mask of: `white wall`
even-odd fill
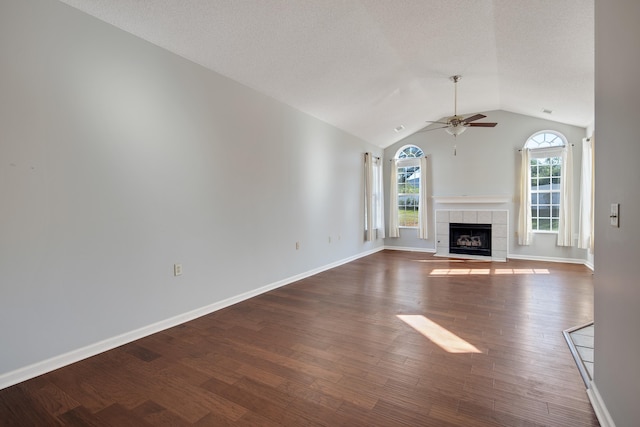
[[[575,248],[556,247],[556,234],[535,234],[533,244],[527,247],[518,245],[516,233],[519,198],[520,150],[528,138],[537,131],[550,130],[561,132],[574,147],[574,197],[576,209],[574,213],[574,233],[578,232],[578,211],[582,138],[586,136],[584,128],[577,127],[503,111],[483,112],[487,117],[484,121],[499,122],[495,128],[471,128],[455,139],[443,130],[434,130],[414,134],[385,149],[385,159],[394,157],[398,149],[409,144],[419,146],[429,158],[429,195],[434,196],[478,196],[497,195],[508,196],[510,203],[478,205],[441,204],[430,199],[430,231],[428,240],[419,240],[415,229],[401,229],[399,238],[385,238],[385,245],[435,250],[434,229],[434,209],[508,209],[510,213],[509,224],[510,230],[509,255],[532,258],[552,258],[560,260],[583,261],[587,259],[586,250]],[[385,177],[389,176],[389,162],[386,162]],[[388,181],[385,186],[388,192]]]
[[[370,150],[380,156],[383,151],[306,115],[60,3],[48,0],[5,0],[0,3],[0,255],[0,375],[145,326],[379,248],[383,242],[363,243],[363,153]],[[175,262],[183,263],[184,275],[174,278],[172,269]]]
[[[595,12],[596,24],[596,81],[595,160],[596,164],[595,285],[595,385],[617,427],[637,426],[640,419],[640,335],[637,330],[640,325],[640,276],[637,262],[640,252],[640,229],[637,222],[640,217],[640,168],[638,164],[640,157],[640,139],[638,135],[638,118],[640,114],[640,51],[637,44],[640,39],[640,2],[625,0],[604,1],[597,0]],[[609,226],[609,208],[611,203],[620,203],[620,229]]]

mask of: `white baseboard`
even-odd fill
[[[507,258],[505,260],[501,259],[493,261],[505,261],[509,259],[514,259],[536,261],[541,261],[563,263],[580,264],[584,265],[593,270],[593,265],[587,261],[582,259],[546,257],[529,255],[507,254]],[[408,251],[413,252],[436,253],[436,249],[432,248],[427,248],[405,247],[384,245],[384,249],[387,250]],[[444,257],[465,257],[462,255],[452,254],[450,255],[437,255]],[[476,259],[485,260],[487,257],[474,257],[470,256],[469,259]]]
[[[384,246],[384,249],[389,250],[405,251],[414,252],[435,253],[436,253],[436,249],[430,248],[420,248],[410,247],[388,246]]]
[[[545,257],[541,256],[526,255],[512,254],[511,253],[507,255],[507,259],[514,259],[534,261],[540,261],[562,263],[566,263],[586,265],[586,260],[583,259],[567,258]]]
[[[592,381],[589,388],[587,390],[587,394],[599,422],[602,427],[615,427],[615,424],[610,414],[607,409],[605,404],[597,388],[596,384]]]
[[[261,287],[205,306],[107,339],[86,346],[0,375],[0,390],[35,377],[60,368],[150,335],[181,324],[275,289],[369,255],[381,251],[385,247],[380,247],[316,268]]]

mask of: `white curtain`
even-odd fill
[[[374,158],[373,172],[374,178],[373,188],[374,190],[374,225],[378,238],[385,238],[384,205],[383,178],[383,162],[381,158]]]
[[[378,238],[384,238],[384,224],[383,203],[382,180],[382,163],[381,159],[374,156],[370,153],[365,153],[365,241],[372,241]]]
[[[372,214],[373,208],[373,192],[372,188],[373,180],[373,166],[371,153],[365,153],[365,241],[372,241],[375,239],[374,232],[374,218]]]
[[[520,190],[520,206],[518,218],[518,243],[525,246],[530,245],[532,241],[532,229],[531,206],[530,183],[531,179],[530,174],[530,150],[524,147],[521,152]]]
[[[398,206],[398,190],[397,175],[398,163],[397,159],[392,159],[391,162],[389,188],[389,237],[399,237],[399,229]]]
[[[418,209],[419,207],[418,236],[421,239],[428,239],[428,220],[427,197],[427,157],[420,157],[420,169],[419,192],[419,200]]]
[[[573,246],[572,229],[573,207],[573,152],[572,145],[567,143],[563,150],[562,157],[560,204],[559,222],[557,244],[559,246]]]
[[[589,249],[593,254],[594,246],[594,192],[595,188],[594,175],[594,157],[593,144],[594,142],[593,137],[590,139],[584,139],[582,146],[581,188],[580,201],[579,230],[578,248]]]

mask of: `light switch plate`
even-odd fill
[[[182,275],[182,264],[178,263],[177,263],[175,264],[174,265],[174,276],[178,276]]]
[[[610,222],[611,226],[615,227],[619,227],[619,204],[617,203],[613,203],[611,204],[610,215]]]

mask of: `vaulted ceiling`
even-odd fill
[[[594,121],[594,0],[189,0],[61,0],[65,3],[314,116],[378,146],[386,147],[427,125],[426,120],[436,121],[453,114],[453,84],[448,78],[456,73],[463,76],[458,86],[458,112],[463,115],[500,109],[584,127]],[[402,125],[405,129],[399,133],[393,130]]]

